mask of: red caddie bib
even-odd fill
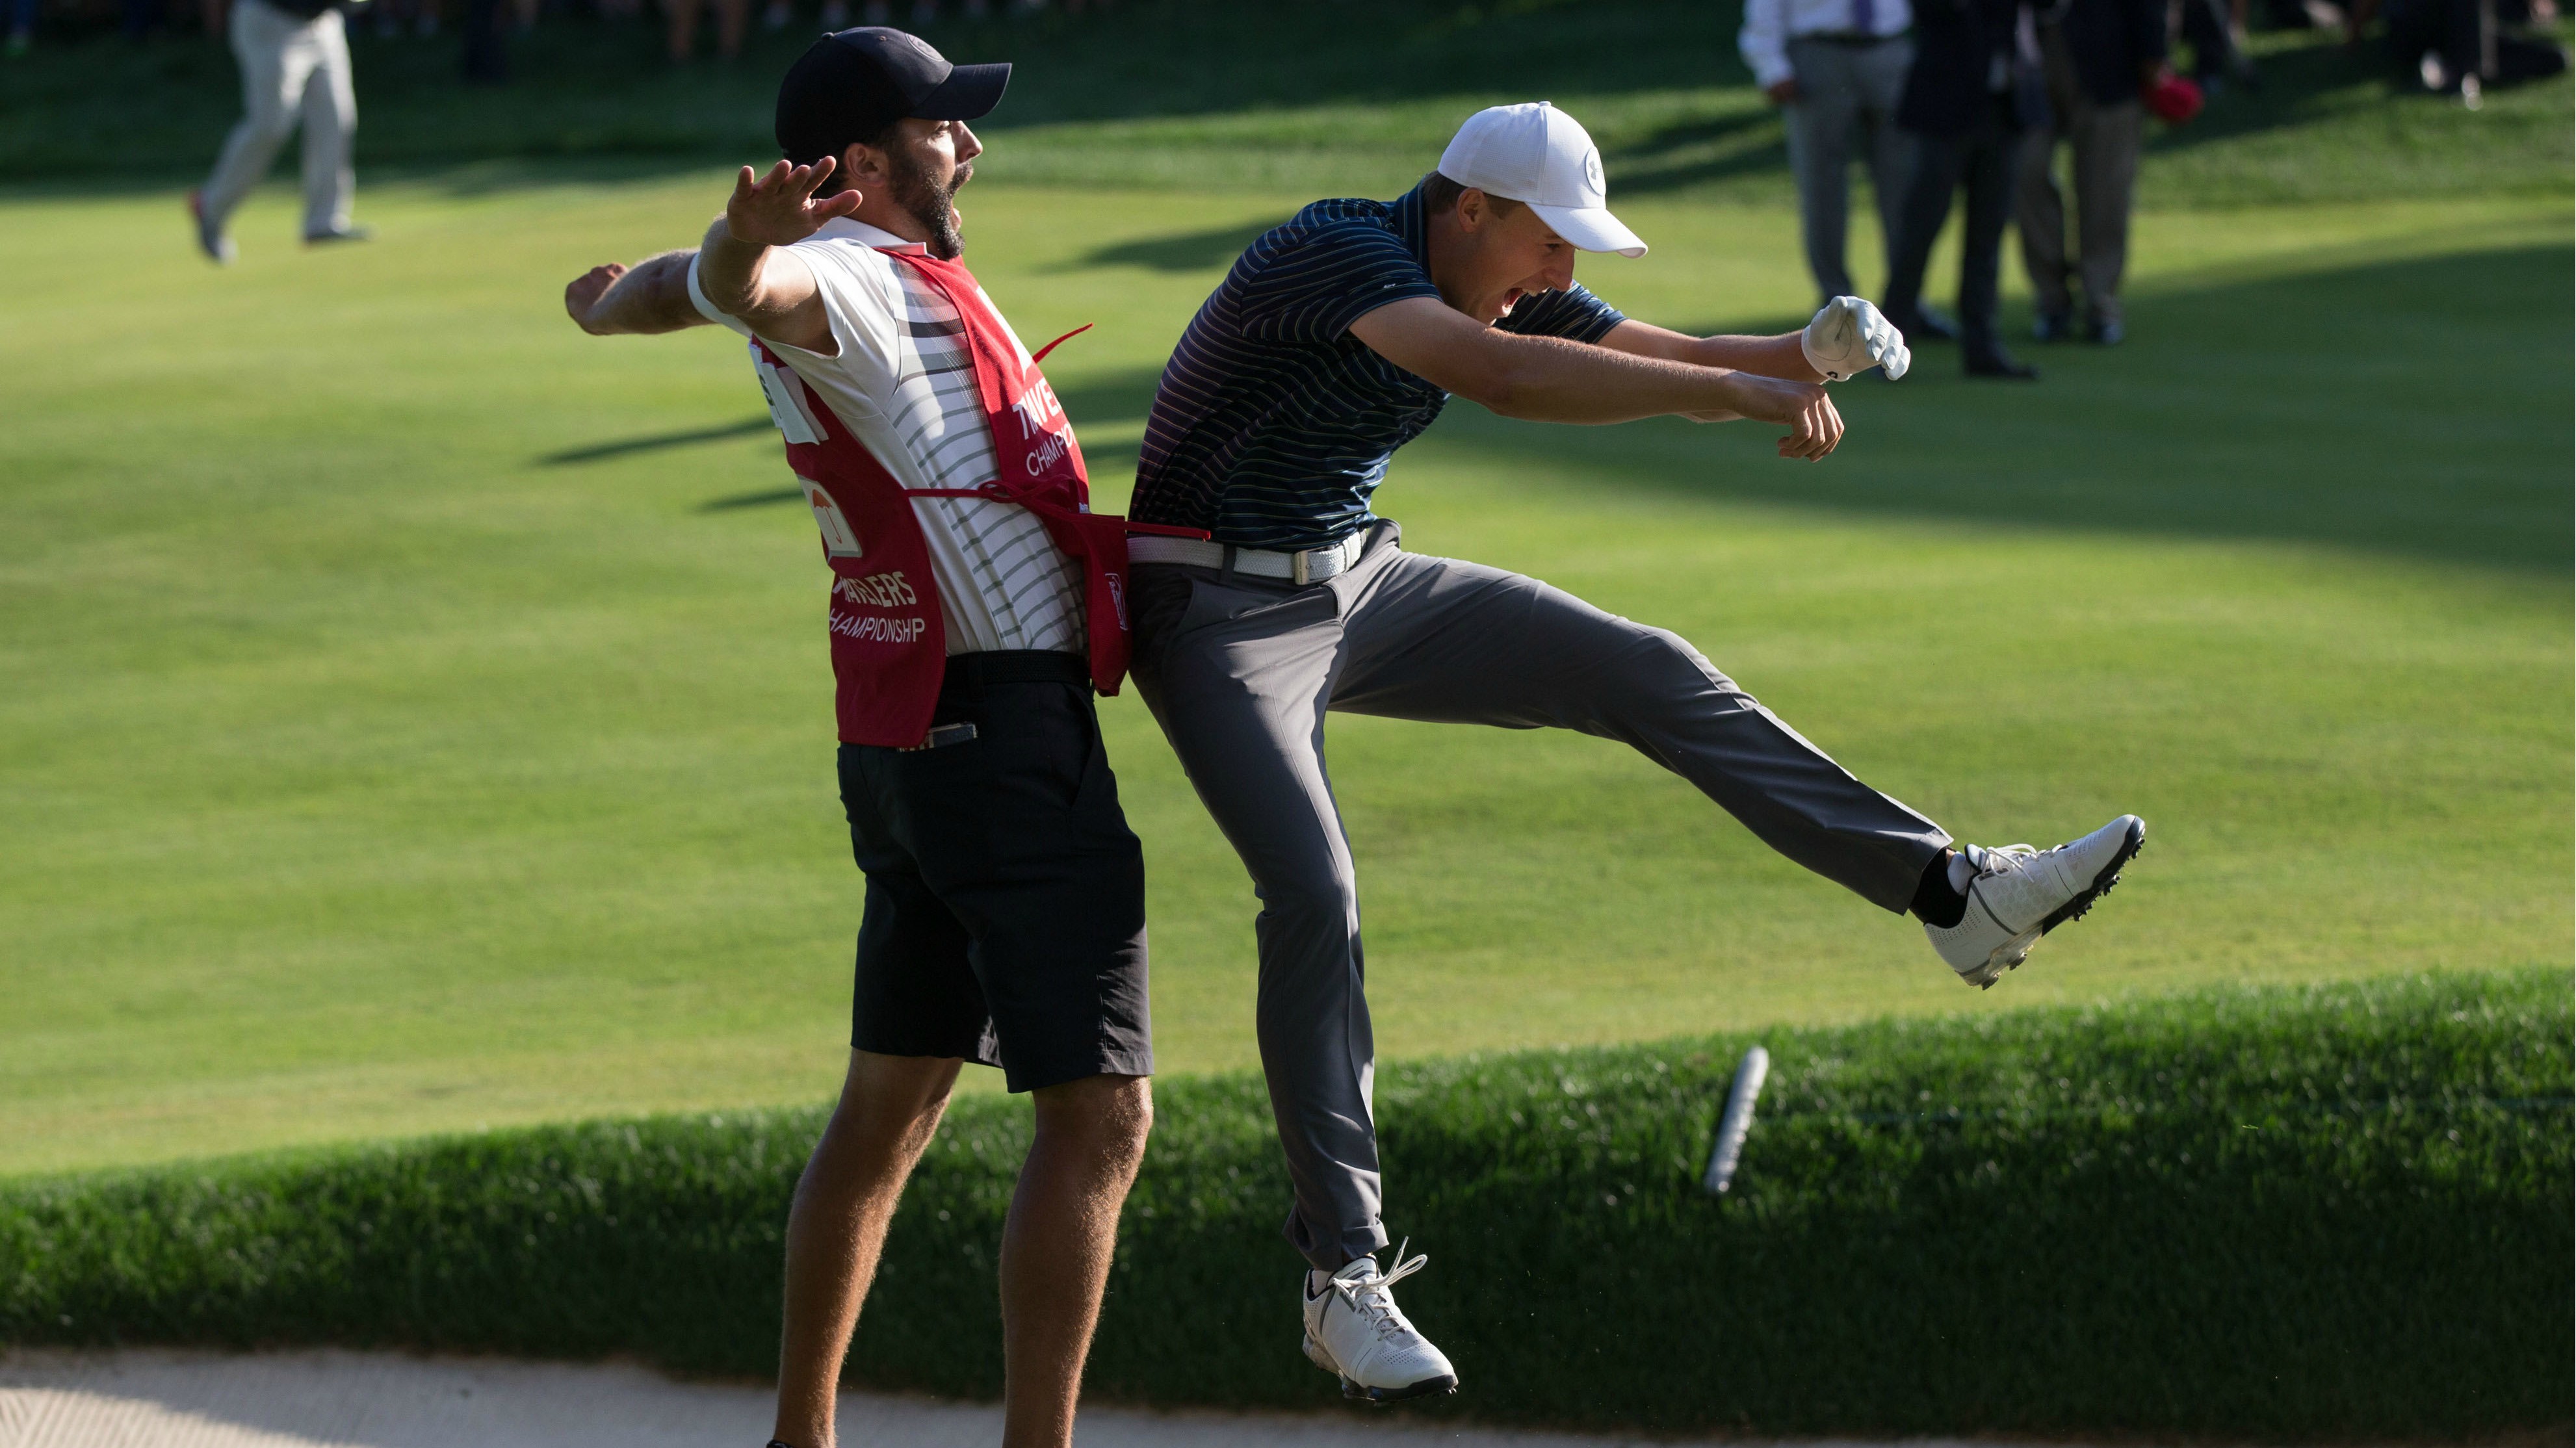
[[[883,254],[918,271],[957,310],[992,438],[997,477],[972,489],[906,489],[791,369],[756,339],[753,356],[791,465],[814,512],[826,561],[834,573],[829,620],[839,736],[844,743],[912,747],[924,742],[945,670],[945,629],[928,547],[911,502],[920,497],[978,497],[1016,504],[1036,513],[1057,548],[1083,564],[1089,671],[1099,693],[1116,694],[1130,658],[1126,537],[1130,531],[1205,537],[1205,532],[1140,524],[1089,511],[1087,472],[1072,429],[1038,364],[1055,343],[1031,356],[1019,347],[964,266],[912,251],[883,249]]]

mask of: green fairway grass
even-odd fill
[[[954,6],[925,33],[957,58],[1019,60],[1006,104],[979,127],[999,140],[988,180],[1248,191],[1388,191],[1418,175],[1466,112],[1490,103],[1548,96],[1583,118],[1602,145],[1611,182],[1627,197],[1652,192],[1775,204],[1786,192],[1784,132],[1735,52],[1740,7],[1720,0],[1130,0],[1111,14],[1013,13],[971,22]],[[2418,89],[2411,56],[2394,69],[2381,47],[2348,48],[2324,31],[2257,34],[2261,87],[2227,86],[2192,125],[2150,128],[2141,196],[2161,209],[2413,196],[2565,195],[2576,156],[2576,91],[2568,77],[2490,92],[2478,113]],[[361,168],[544,156],[613,157],[628,165],[721,162],[768,149],[774,81],[809,38],[801,28],[755,34],[739,61],[670,65],[659,26],[550,17],[536,33],[511,36],[514,76],[502,87],[460,85],[452,45],[353,27]],[[239,103],[234,67],[224,46],[187,33],[138,47],[114,37],[44,39],[32,60],[0,68],[0,178],[84,176],[121,183],[201,175]]]
[[[559,286],[584,265],[690,242],[722,199],[725,173],[457,167],[365,192],[377,243],[309,254],[291,245],[291,198],[265,193],[241,220],[242,263],[218,273],[187,251],[175,191],[0,195],[0,362],[10,423],[0,434],[0,1171],[55,1169],[633,1110],[813,1101],[837,1083],[859,892],[834,799],[821,566],[734,338],[587,339],[560,316]],[[1839,388],[1851,439],[1824,465],[1782,464],[1754,426],[1523,427],[1462,405],[1400,459],[1380,503],[1415,547],[1521,568],[1686,637],[1854,771],[1976,841],[2053,843],[2127,809],[2150,819],[2150,848],[2119,893],[1988,995],[1951,980],[1915,929],[1780,861],[1678,781],[1614,745],[1567,736],[1336,720],[1331,757],[1362,871],[1379,1042],[1394,1057],[2110,997],[2185,985],[2566,963],[2570,946],[2570,224],[2564,194],[2157,212],[2140,220],[2128,347],[2038,350],[2039,387],[1971,385],[1931,346],[1909,380]],[[1238,243],[1307,197],[985,184],[964,197],[972,263],[1025,336],[1099,323],[1049,363],[1116,506],[1162,355]],[[1127,806],[1149,852],[1160,1063],[1180,1072],[1251,1063],[1251,891],[1132,694],[1103,705]],[[1672,194],[1621,203],[1653,254],[1584,262],[1585,278],[1638,315],[1693,327],[1794,325],[1809,305],[1789,211]]]

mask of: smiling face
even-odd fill
[[[1430,273],[1446,304],[1488,325],[1503,318],[1522,298],[1572,285],[1577,250],[1526,205],[1493,199],[1478,189],[1467,188],[1448,212],[1431,218]]]

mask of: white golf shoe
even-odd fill
[[[1304,1304],[1304,1352],[1319,1366],[1340,1376],[1344,1397],[1380,1404],[1457,1391],[1458,1378],[1449,1360],[1411,1325],[1393,1300],[1392,1285],[1427,1265],[1427,1254],[1406,1261],[1399,1246],[1394,1271],[1382,1275],[1373,1257],[1359,1258],[1339,1269],[1318,1294],[1308,1273]]]
[[[2088,835],[2044,852],[2022,843],[1990,850],[1967,844],[1961,850],[1976,873],[1966,887],[1966,914],[1956,927],[1923,926],[1929,939],[1945,961],[1967,982],[1987,989],[2004,973],[2018,966],[2043,935],[2065,921],[2078,918],[2117,883],[2121,870],[2142,848],[2145,830],[2141,818],[2124,815]]]

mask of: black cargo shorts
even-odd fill
[[[856,861],[866,877],[865,908],[857,945],[851,1046],[893,1056],[959,1057],[1003,1069],[1009,1091],[1026,1091],[1101,1074],[1148,1075],[1152,1072],[1142,852],[1123,815],[1100,736],[1085,659],[1065,652],[1004,651],[951,656],[926,746],[914,749],[844,744],[839,748],[839,779]]]

